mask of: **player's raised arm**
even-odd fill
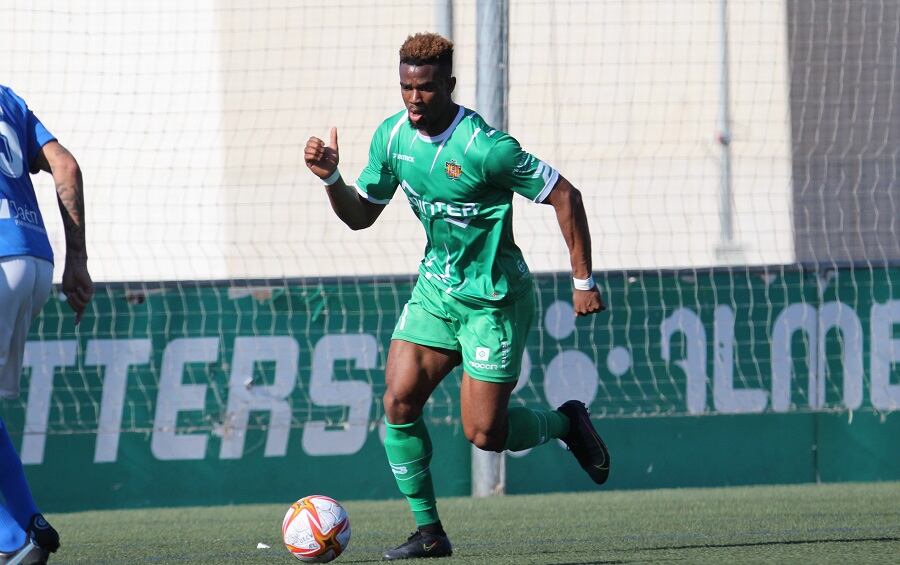
[[[52,174],[56,188],[59,207],[65,231],[66,249],[65,264],[62,281],[62,290],[66,294],[68,303],[76,314],[75,323],[79,322],[84,311],[93,294],[93,283],[87,268],[87,258],[85,228],[85,212],[82,173],[76,160],[68,150],[56,141],[50,141],[42,147],[33,164],[32,171],[43,170]]]
[[[553,206],[562,233],[569,251],[575,288],[573,292],[573,304],[576,315],[581,316],[596,313],[605,309],[598,287],[594,282],[592,276],[591,251],[591,242],[587,219],[580,192],[566,179],[560,175],[556,184],[543,202]]]
[[[352,229],[357,230],[371,226],[380,214],[385,206],[374,204],[360,197],[353,186],[348,186],[343,180],[338,169],[339,155],[337,128],[332,127],[330,131],[330,140],[327,146],[322,139],[311,137],[307,142],[304,153],[305,162],[308,168],[325,183],[327,192],[332,208],[340,219]]]

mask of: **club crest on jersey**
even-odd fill
[[[461,176],[462,172],[462,168],[460,164],[453,160],[445,162],[445,171],[448,177],[448,178],[456,180]]]

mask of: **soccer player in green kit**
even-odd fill
[[[386,366],[384,404],[386,423],[385,451],[400,491],[407,497],[418,528],[404,544],[383,554],[385,559],[450,556],[453,550],[438,516],[429,465],[433,449],[422,416],[424,404],[441,381],[456,365],[463,364],[460,398],[462,424],[467,439],[480,449],[498,452],[529,449],[556,437],[563,440],[592,479],[601,485],[609,474],[609,454],[581,402],[570,400],[554,411],[507,406],[517,381],[526,340],[534,315],[533,279],[512,234],[512,193],[553,206],[570,255],[574,281],[573,304],[577,316],[598,313],[605,307],[591,275],[590,236],[580,193],[554,169],[522,149],[513,137],[488,125],[476,112],[453,103],[452,42],[434,33],[411,35],[400,48],[400,86],[405,109],[383,121],[372,138],[368,163],[354,186],[346,184],[338,170],[339,154],[336,128],[331,128],[329,144],[315,137],[308,139],[304,156],[308,168],[324,181],[331,206],[339,218],[355,231],[372,225],[400,186],[427,233],[427,245],[416,285],[395,326]]]

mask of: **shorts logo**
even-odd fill
[[[449,179],[457,180],[462,174],[462,168],[460,164],[453,160],[451,160],[445,163],[445,171]]]
[[[488,361],[489,357],[490,350],[485,347],[477,347],[475,351],[475,359],[479,361]]]

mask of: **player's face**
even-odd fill
[[[401,92],[408,114],[409,121],[413,128],[426,131],[442,125],[447,115],[453,106],[452,97],[452,92],[455,86],[455,77],[449,76],[447,70],[437,65],[425,65],[417,66],[406,64],[400,64],[400,80]]]

